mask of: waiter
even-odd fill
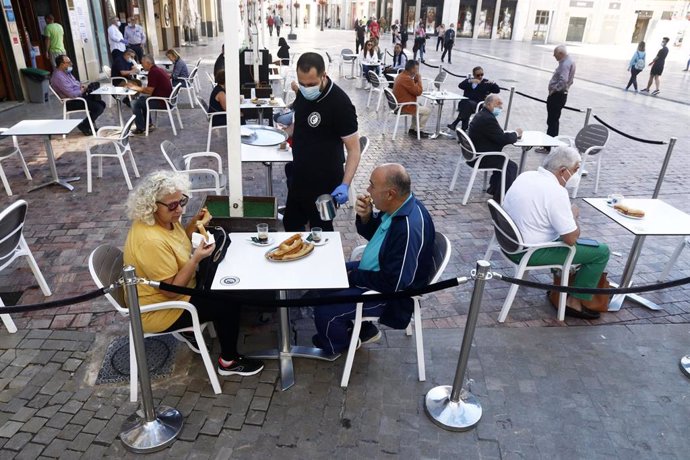
[[[320,54],[313,52],[302,53],[297,63],[298,92],[293,106],[295,111],[293,140],[292,144],[294,160],[283,222],[286,231],[302,231],[307,223],[312,227],[320,227],[327,231],[333,231],[332,221],[322,221],[315,205],[316,198],[322,194],[330,194],[339,205],[347,202],[349,188],[357,169],[360,158],[360,150],[356,110],[347,94],[326,75],[324,60]],[[343,144],[347,150],[347,160],[343,171],[344,157]]]

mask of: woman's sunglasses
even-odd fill
[[[189,201],[189,197],[188,196],[183,194],[183,196],[180,200],[167,203],[156,201],[156,203],[164,206],[171,212],[175,211],[179,205],[180,206],[183,207],[187,205]]]

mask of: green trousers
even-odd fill
[[[580,266],[572,286],[577,287],[596,288],[600,278],[608,262],[610,253],[607,244],[600,243],[598,247],[595,247],[576,244],[576,252],[572,262],[574,264],[579,264]],[[563,263],[568,254],[568,248],[546,248],[535,251],[528,262],[528,266],[554,265]],[[588,301],[592,299],[592,294],[572,294],[573,297]],[[516,254],[507,256],[516,263],[520,262],[524,254]]]

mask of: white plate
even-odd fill
[[[626,217],[627,218],[637,220],[641,220],[645,218],[644,216],[642,217],[633,216],[627,215],[619,210],[614,208],[615,211],[622,216]]]
[[[251,238],[246,241],[248,241],[252,244],[256,246],[263,247],[268,246],[274,243],[274,239],[271,237],[269,237],[267,241],[268,242],[262,243],[255,241],[252,239]]]
[[[308,241],[310,240],[304,240],[314,245],[315,246],[322,246],[328,243],[330,239],[326,238],[322,238],[321,241],[317,242],[313,241],[314,240]]]

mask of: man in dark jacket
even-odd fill
[[[435,231],[431,217],[424,206],[411,192],[411,179],[401,164],[385,164],[378,167],[372,172],[368,189],[371,201],[363,195],[358,196],[355,208],[357,232],[369,241],[360,261],[347,263],[350,288],[330,295],[356,295],[371,290],[388,293],[426,285],[433,273],[432,261]],[[318,333],[313,337],[314,345],[335,355],[349,348],[351,322],[355,317],[356,303],[320,306],[315,309],[315,324]],[[379,323],[398,329],[404,329],[409,323],[413,310],[413,302],[410,298],[385,302],[366,302],[363,307],[363,316],[380,316]],[[363,344],[380,340],[381,333],[372,323],[364,322],[359,337]],[[380,211],[377,216],[373,214],[372,204]]]
[[[459,113],[457,119],[447,127],[454,131],[458,123],[462,122],[461,126],[464,131],[467,131],[470,118],[475,111],[478,103],[484,101],[489,94],[498,94],[500,89],[497,83],[484,78],[484,70],[478,66],[473,69],[472,78],[469,77],[461,82],[458,87],[463,90],[463,96],[468,99],[461,100],[458,106]]]
[[[522,135],[522,129],[518,128],[515,132],[504,132],[496,118],[501,114],[503,103],[499,96],[491,94],[485,99],[483,108],[476,114],[469,126],[468,134],[478,153],[485,152],[501,152],[504,146],[515,143]],[[487,191],[497,202],[501,203],[501,175],[500,171],[494,171],[490,180],[490,186]],[[501,155],[486,155],[481,160],[480,166],[501,169],[506,158]],[[505,186],[506,193],[517,176],[517,164],[509,159],[506,171]],[[470,161],[469,165],[474,168],[474,161]]]
[[[455,32],[454,25],[455,24],[451,23],[446,31],[445,31],[443,39],[443,52],[441,57],[441,61],[443,62],[447,52],[448,56],[448,63],[452,65],[452,49],[454,45],[455,39]]]

